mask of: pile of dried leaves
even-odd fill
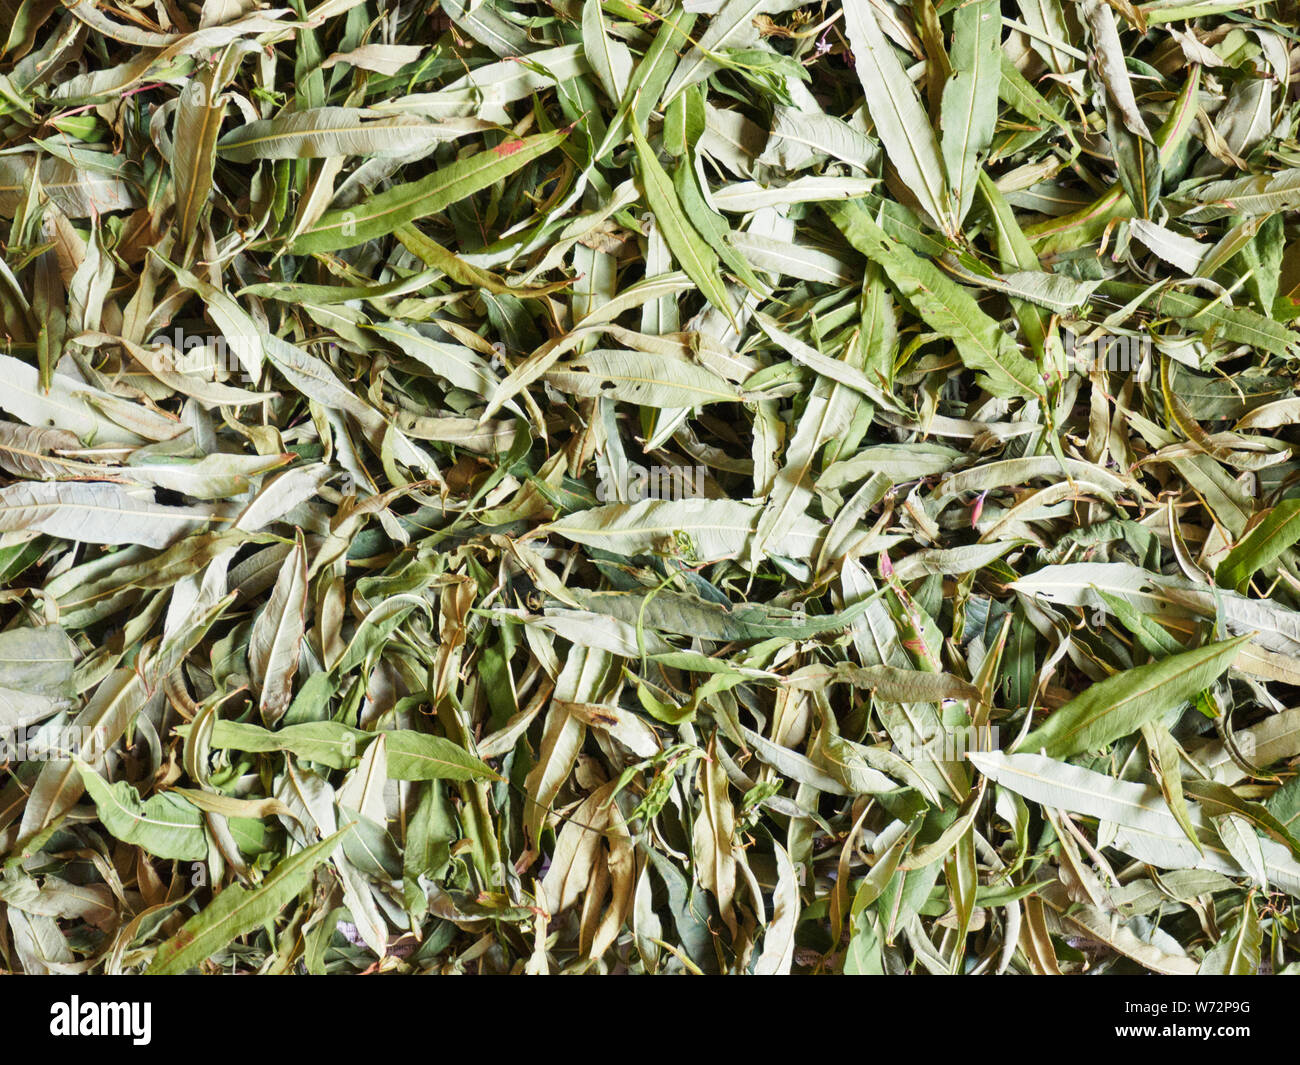
[[[267,9],[247,0],[3,0],[0,322],[0,576],[0,968],[44,972],[1262,972],[1300,969],[1300,707],[1300,410],[1299,38],[1296,4],[1104,0],[688,0],[684,3],[334,0]]]

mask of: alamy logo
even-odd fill
[[[235,375],[248,378],[241,355],[255,357],[256,342],[250,337],[238,337],[235,345],[229,344],[224,336],[187,333],[177,326],[170,335],[160,332],[151,338],[152,347],[143,349],[142,355],[150,360],[152,369],[168,373],[195,374],[211,379]]]
[[[1137,371],[1150,356],[1153,349],[1151,338],[1147,336],[1100,334],[1086,341],[1081,341],[1073,331],[1067,328],[1064,332],[1064,347],[1068,365],[1084,374],[1105,370],[1111,372],[1131,373]]]
[[[133,1044],[139,1046],[149,1045],[151,1038],[151,1003],[119,1002],[81,1002],[78,995],[72,995],[69,1002],[56,1002],[51,1005],[50,1035],[58,1037],[130,1036]]]
[[[136,349],[136,356],[153,372],[197,375],[209,381],[235,378],[254,385],[256,380],[245,367],[261,365],[262,357],[259,341],[251,335],[236,336],[231,341],[221,334],[213,335],[187,332],[178,326],[169,334],[161,330],[149,339],[149,346]],[[331,343],[327,345],[329,358],[333,359],[338,353],[338,345]]]
[[[894,745],[894,751],[908,762],[955,762],[965,759],[970,752],[996,750],[1000,748],[999,727],[986,725],[981,727],[967,726],[941,729],[929,737],[915,736]]]
[[[40,762],[64,759],[75,756],[82,757],[93,756],[100,745],[94,742],[104,734],[86,726],[68,725],[60,729],[52,729],[40,724],[0,730],[0,763],[29,761]]]
[[[596,498],[602,502],[624,501],[634,503],[647,499],[678,500],[703,497],[708,468],[703,466],[685,467],[651,465],[647,467],[633,464],[626,467],[621,474],[612,471],[600,479],[596,487]]]

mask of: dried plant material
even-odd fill
[[[32,973],[1297,973],[1300,882],[1300,460],[1300,159],[1293,10],[1285,5],[714,0],[680,3],[347,0],[281,9],[228,0],[155,6],[18,4],[0,59],[8,134],[0,165],[0,764],[0,968]]]

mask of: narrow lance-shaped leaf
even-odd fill
[[[1019,353],[1011,336],[981,310],[973,298],[931,263],[892,239],[872,220],[865,206],[859,200],[824,208],[853,246],[873,261],[879,263],[891,281],[932,328],[952,340],[964,364],[980,372],[980,383],[996,396],[1030,396],[1042,393],[1042,383],[1034,366]]]
[[[721,276],[718,257],[685,217],[672,182],[660,164],[639,129],[634,124],[631,129],[639,160],[641,185],[660,231],[681,268],[698,286],[712,304],[729,317],[734,314],[732,303]]]
[[[720,51],[726,46],[752,40],[756,35],[753,27],[755,17],[764,12],[772,14],[787,10],[796,5],[796,0],[725,0],[713,15],[706,30],[677,63],[664,89],[663,100],[669,101],[686,87],[708,76],[717,66],[708,58],[710,52]]]
[[[1223,935],[1213,949],[1208,951],[1199,969],[1199,975],[1219,975],[1223,976],[1256,975],[1259,971],[1263,941],[1263,931],[1253,897],[1247,897],[1242,907],[1236,926],[1230,933]]]
[[[1300,500],[1289,499],[1283,501],[1269,511],[1262,521],[1252,528],[1223,560],[1215,571],[1215,579],[1220,586],[1243,591],[1251,576],[1277,559],[1300,539]]]
[[[415,152],[444,140],[454,138],[462,128],[459,122],[433,123],[413,117],[377,118],[361,108],[322,107],[252,122],[231,130],[217,142],[217,153],[223,159],[243,164],[259,159],[290,159],[327,158],[346,155],[369,156],[398,156]]]
[[[1080,6],[1090,28],[1094,49],[1099,61],[1102,78],[1128,129],[1140,139],[1151,142],[1153,138],[1138,108],[1125,60],[1125,50],[1118,33],[1114,11],[1102,0],[1081,0]]]
[[[501,779],[490,767],[448,739],[408,730],[393,730],[385,734],[388,754],[387,769],[390,778],[401,780],[448,780]]]
[[[1120,673],[1096,683],[1049,716],[1048,720],[1018,743],[1017,750],[1042,751],[1055,758],[1098,749],[1141,728],[1147,722],[1154,721],[1213,683],[1232,663],[1249,636],[1244,635],[1219,643],[1211,644]]]
[[[279,719],[292,698],[292,681],[298,667],[300,644],[305,630],[307,589],[307,565],[304,541],[300,531],[294,545],[282,566],[269,600],[258,616],[250,635],[248,656],[252,679],[260,691],[259,704],[265,722],[272,725]]]
[[[257,887],[251,890],[239,884],[228,886],[202,911],[188,920],[174,936],[161,946],[147,971],[147,975],[176,975],[196,967],[235,938],[250,931],[271,920],[306,887],[317,867],[329,859],[345,834],[351,830],[349,826],[281,861]]]
[[[153,502],[153,493],[108,483],[54,482],[20,482],[0,490],[0,530],[42,532],[71,540],[99,544],[137,544],[157,548],[165,547],[190,532],[200,529],[215,516],[211,510],[199,507],[165,506]]]
[[[222,63],[205,70],[187,84],[176,109],[173,160],[177,228],[182,246],[189,242],[196,230],[202,211],[207,205],[211,190],[216,156],[216,144],[228,102],[218,82]]]
[[[872,5],[866,0],[844,0],[845,30],[852,47],[856,71],[865,91],[867,107],[887,154],[903,183],[916,197],[934,224],[948,236],[955,237],[956,226],[948,174],[930,122],[918,95],[888,40],[878,25]],[[978,77],[979,87],[983,92],[984,77]]]
[[[625,44],[610,36],[604,22],[602,4],[584,5],[582,19],[583,48],[588,61],[601,84],[602,88],[611,101],[620,102],[624,99],[631,70],[631,58]]]
[[[108,783],[85,763],[77,762],[86,791],[94,801],[100,821],[118,839],[138,845],[159,858],[195,861],[205,859],[208,851],[201,812],[187,800],[171,792],[159,792],[142,801],[136,789],[124,781]]]
[[[946,170],[951,183],[955,220],[958,225],[970,210],[982,161],[992,141],[997,115],[998,91],[1001,80],[1001,10],[998,0],[976,0],[958,6],[953,16],[954,44],[950,56],[953,77],[943,87],[941,118],[941,148]]]
[[[436,213],[500,181],[559,146],[567,135],[564,130],[515,140],[509,139],[495,147],[450,164],[423,179],[395,186],[351,208],[330,211],[302,232],[294,241],[294,251],[300,254],[331,251],[354,246],[391,233],[404,225]]]

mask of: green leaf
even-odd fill
[[[1242,636],[1170,656],[1159,661],[1122,672],[1089,686],[1085,691],[1049,715],[1047,721],[1017,744],[1017,750],[1040,751],[1057,758],[1099,749],[1157,719],[1188,700],[1215,681],[1230,666],[1249,636]]]
[[[672,182],[659,163],[640,130],[633,125],[631,130],[640,166],[640,183],[654,218],[677,262],[713,305],[730,317],[734,312],[719,270],[720,265],[717,256],[685,217]]]
[[[1263,931],[1253,898],[1248,898],[1243,904],[1240,916],[1232,932],[1221,937],[1215,947],[1207,953],[1200,966],[1198,974],[1222,976],[1257,975],[1261,964],[1261,950],[1263,943]]]
[[[982,311],[972,297],[938,270],[934,265],[890,238],[870,217],[861,200],[824,208],[854,247],[882,267],[899,292],[912,303],[925,322],[942,335],[951,338],[964,364],[982,373],[978,381],[995,396],[1038,395],[1043,387],[1036,370],[1017,350],[1012,337]]]
[[[303,230],[293,241],[293,250],[300,254],[328,252],[357,245],[394,232],[402,226],[442,211],[451,205],[494,185],[559,146],[568,134],[564,130],[503,142],[496,147],[450,164],[420,180],[399,185],[370,198],[354,207],[327,212],[317,221]]]
[[[244,163],[260,159],[288,159],[327,158],[346,155],[371,156],[398,156],[419,151],[455,135],[456,126],[446,127],[412,118],[402,117],[389,119],[373,118],[364,108],[322,107],[288,113],[273,119],[257,120],[231,130],[217,142],[217,154],[230,162]]]
[[[332,768],[348,768],[354,765],[362,749],[375,735],[333,721],[309,722],[288,725],[273,731],[255,725],[219,720],[214,723],[208,743],[213,747],[258,753],[288,751],[305,761],[321,763]]]
[[[865,92],[866,104],[887,154],[904,185],[915,195],[933,224],[949,237],[955,239],[957,226],[948,173],[933,130],[916,91],[876,19],[873,8],[868,4],[845,4],[845,29],[852,48],[856,72]],[[982,123],[988,112],[985,97],[989,76],[975,68],[978,56],[987,56],[991,40],[982,21],[975,17],[979,40],[971,39],[968,71],[972,76],[969,95],[964,76],[951,98],[965,97],[968,114],[959,120],[954,114],[953,125],[961,125],[960,138],[979,138],[982,126],[971,129],[969,111],[978,97]],[[964,149],[956,151],[964,166],[966,162]]]
[[[960,224],[972,204],[982,161],[993,139],[1001,77],[1001,12],[998,0],[977,0],[958,6],[953,17],[954,44],[950,54],[952,75],[943,88],[941,118],[941,149],[947,175],[951,184],[955,223]]]
[[[135,788],[123,781],[110,784],[83,762],[77,762],[86,791],[94,801],[100,820],[112,835],[125,842],[138,845],[155,856],[166,859],[205,860],[209,852],[201,812],[190,802],[172,792],[158,792],[142,802]]]
[[[1283,501],[1268,511],[1264,518],[1248,532],[1224,558],[1215,571],[1215,580],[1222,587],[1244,592],[1251,576],[1276,560],[1300,539],[1300,500],[1291,499]]]
[[[389,778],[401,780],[433,780],[442,779],[460,781],[479,779],[501,780],[490,767],[448,739],[408,730],[395,730],[384,733],[387,747]]]
[[[245,934],[274,919],[284,907],[304,890],[318,866],[329,859],[352,826],[347,827],[281,861],[255,889],[249,890],[239,883],[223,889],[208,906],[186,922],[171,938],[160,947],[145,975],[177,975],[193,969],[220,950],[236,937]]]

